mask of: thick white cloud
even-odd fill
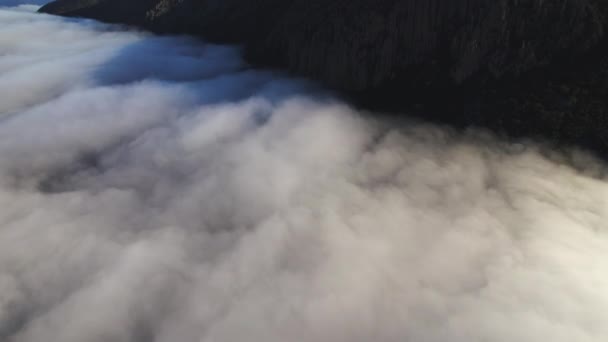
[[[267,72],[252,70],[242,63],[235,48],[210,45],[184,38],[158,38],[86,21],[65,20],[21,11],[0,10],[0,36],[0,340],[13,342],[154,341],[409,341],[416,342],[523,341],[604,342],[608,336],[608,189],[604,165],[577,151],[558,153],[534,144],[506,144],[480,131],[458,134],[443,128],[354,110],[304,83]]]

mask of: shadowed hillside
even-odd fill
[[[402,112],[414,108],[420,116],[463,126],[476,125],[485,126],[510,135],[540,135],[561,143],[577,143],[603,152],[608,146],[603,136],[608,136],[605,38],[607,5],[603,0],[552,0],[548,1],[476,0],[445,1],[441,0],[370,0],[330,1],[276,0],[247,1],[141,0],[127,2],[116,0],[59,0],[42,8],[43,12],[86,17],[141,26],[157,32],[194,34],[214,41],[243,44],[249,61],[259,65],[283,68],[295,74],[310,77],[345,93],[357,103],[370,107]]]

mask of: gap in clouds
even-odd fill
[[[511,341],[604,342],[608,333],[608,187],[605,164],[580,151],[555,151],[537,142],[508,143],[478,129],[461,132],[408,119],[355,110],[315,85],[244,65],[237,48],[213,45],[183,37],[159,37],[94,22],[2,9],[0,13],[0,252],[0,341],[16,342],[281,341],[455,341]]]

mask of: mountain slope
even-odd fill
[[[42,8],[42,12],[71,16],[80,16],[141,26],[156,32],[193,34],[213,41],[243,44],[248,60],[257,65],[278,67],[298,75],[309,77],[348,94],[358,103],[402,111],[414,106],[423,117],[465,126],[480,125],[513,135],[542,135],[560,143],[577,143],[601,152],[608,151],[608,123],[608,101],[606,37],[608,5],[604,0],[261,0],[58,0]]]

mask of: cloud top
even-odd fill
[[[106,25],[5,9],[0,11],[0,266],[0,340],[13,342],[164,341],[458,341],[605,341],[608,331],[608,188],[604,165],[579,152],[553,152],[533,143],[507,144],[483,132],[456,133],[445,128],[354,110],[306,82],[250,68],[242,62],[237,48],[207,44],[182,37],[161,38]]]

